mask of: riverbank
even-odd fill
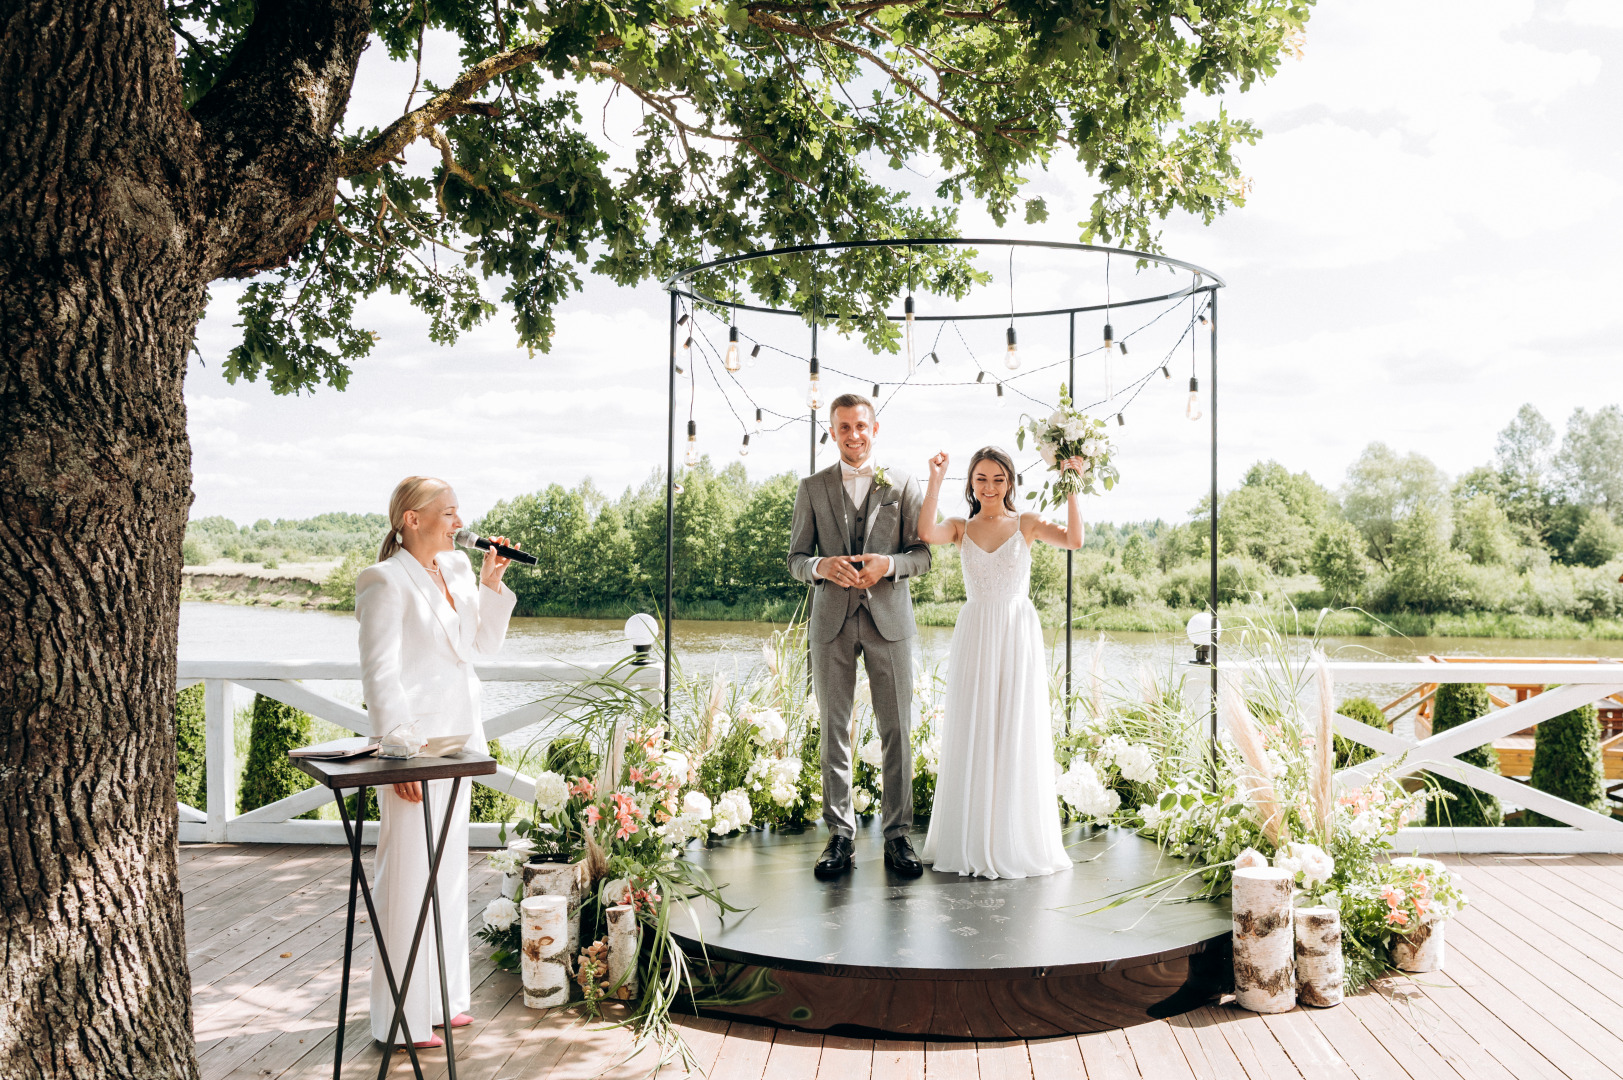
[[[291,563],[268,567],[262,564],[219,560],[203,566],[183,567],[182,600],[306,610],[330,609],[333,600],[323,592],[323,584],[338,561]]]

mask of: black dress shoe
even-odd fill
[[[910,877],[920,877],[923,872],[923,864],[913,850],[907,836],[902,836],[886,840],[884,846],[884,859],[886,867],[899,874]]]
[[[824,879],[835,877],[851,869],[854,865],[854,844],[851,838],[835,834],[829,841],[817,862],[814,869],[815,876]]]

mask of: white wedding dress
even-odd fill
[[[922,860],[939,871],[993,878],[1020,878],[1052,874],[1072,866],[1063,844],[1055,787],[1055,769],[1043,639],[1038,613],[1029,599],[1031,551],[1019,529],[996,551],[986,552],[966,535],[961,543],[963,575],[967,598],[956,623],[949,660],[936,789]]]

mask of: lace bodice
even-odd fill
[[[967,533],[963,536],[961,562],[967,601],[994,603],[1029,599],[1031,562],[1030,550],[1019,528],[994,552],[983,551]]]

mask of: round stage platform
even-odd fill
[[[858,829],[855,871],[833,882],[815,880],[811,869],[829,834],[822,826],[800,832],[753,832],[687,854],[710,873],[728,902],[747,911],[720,919],[709,905],[679,933],[695,974],[697,1012],[808,1030],[939,1038],[1033,1038],[1119,1028],[1190,1010],[1216,998],[1231,980],[1230,913],[1227,902],[1174,902],[1192,889],[1184,886],[1157,903],[1139,900],[1099,914],[1078,915],[1125,889],[1168,876],[1187,865],[1131,831],[1075,826],[1065,835],[1075,866],[1047,878],[987,880],[933,872],[911,880],[885,870],[878,824]]]

